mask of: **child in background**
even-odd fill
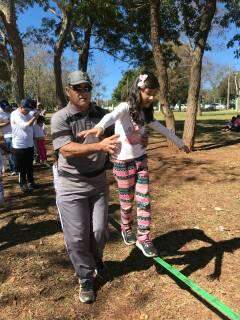
[[[150,227],[151,217],[149,187],[149,174],[148,170],[146,149],[141,142],[144,135],[146,135],[145,127],[146,125],[160,133],[170,140],[182,150],[189,153],[189,149],[184,145],[183,141],[179,138],[171,131],[154,119],[153,114],[153,103],[156,96],[159,92],[159,84],[157,78],[151,72],[143,72],[134,82],[127,102],[120,103],[112,112],[104,116],[102,120],[93,128],[79,133],[79,137],[85,138],[90,134],[95,134],[98,138],[104,131],[108,127],[115,124],[115,134],[119,134],[119,149],[114,156],[113,161],[114,165],[113,172],[118,185],[121,211],[121,222],[122,236],[125,244],[130,245],[136,243],[146,257],[154,257],[157,253],[150,237]],[[134,194],[136,199],[137,209],[137,241],[132,229],[133,218],[132,213]]]
[[[35,124],[34,125],[34,137],[38,152],[40,163],[45,164],[48,168],[49,166],[49,164],[47,162],[47,156],[45,144],[45,138],[46,134],[45,129],[45,119],[44,117],[40,115],[37,119]]]
[[[232,131],[234,127],[234,123],[237,118],[234,116],[233,116],[231,120],[226,122],[226,124],[223,128],[222,131]]]

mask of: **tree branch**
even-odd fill
[[[97,47],[93,47],[89,49],[92,50],[97,50],[108,53],[110,55],[116,59],[123,62],[128,63],[132,62],[131,61],[130,59],[128,60],[127,60],[120,58],[113,53],[109,50],[102,48]]]

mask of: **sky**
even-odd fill
[[[106,99],[110,99],[113,91],[122,77],[122,74],[130,68],[131,68],[128,63],[124,62],[114,59],[107,54],[96,52],[90,64],[90,70],[100,70],[102,83],[106,90],[103,96]],[[210,41],[212,45],[212,50],[205,53],[205,56],[212,61],[217,64],[226,66],[227,64],[231,67],[236,70],[240,70],[240,59],[238,60],[234,58],[234,49],[227,49],[226,44],[228,39],[230,39],[232,35],[236,34],[236,28],[231,26],[231,29],[221,35],[217,34],[212,34]],[[41,21],[44,16],[52,17],[52,13],[47,13],[37,6],[30,8],[23,13],[19,15],[18,20],[18,25],[21,32],[24,33],[28,27],[32,26],[37,27],[41,26]],[[70,50],[66,50],[64,54],[66,57],[74,61],[75,69],[77,69],[77,55]]]

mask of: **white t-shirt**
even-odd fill
[[[140,157],[146,153],[146,149],[141,145],[142,137],[145,133],[145,126],[138,126],[132,119],[129,112],[129,106],[127,102],[123,102],[118,105],[112,112],[104,116],[100,122],[95,127],[100,127],[104,130],[115,123],[115,134],[119,134],[119,143],[120,145],[118,153],[113,156],[118,160],[128,160]],[[157,120],[155,120],[147,124],[148,126],[163,135],[168,139],[169,139],[180,148],[184,146],[183,141],[179,138],[170,130],[164,126],[160,124]],[[141,118],[145,117],[142,113]]]
[[[44,138],[45,136],[45,127],[44,123],[43,126],[41,126],[36,123],[35,123],[33,127],[34,137],[35,138]]]
[[[12,137],[12,131],[10,123],[9,124],[1,128],[2,130],[2,131],[4,138],[7,138]],[[6,112],[0,108],[0,122],[3,121],[9,121],[10,119],[11,112],[10,114],[10,112]]]
[[[25,115],[20,112],[19,108],[11,113],[11,117],[12,137],[12,142],[13,148],[17,149],[21,149],[33,147],[34,143],[33,138],[33,126],[31,125],[32,126],[26,125],[28,121],[33,118],[33,115],[29,114]]]

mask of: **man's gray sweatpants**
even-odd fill
[[[55,186],[57,190],[56,201],[60,217],[67,249],[70,258],[76,272],[81,282],[92,278],[95,267],[98,260],[102,259],[104,249],[107,238],[107,224],[108,202],[108,187],[105,172],[94,178],[73,178],[58,176]]]

